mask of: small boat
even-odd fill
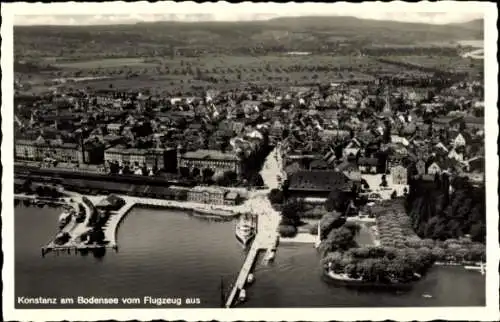
[[[429,294],[425,293],[427,294],[423,294],[422,297],[427,298],[432,298],[433,296]]]
[[[44,200],[38,199],[34,199],[33,202],[33,204],[41,208],[42,208],[46,205],[46,201]]]
[[[275,251],[271,251],[269,252],[268,253],[268,254],[265,259],[267,261],[265,262],[269,262],[273,260],[274,260],[275,256]]]
[[[246,291],[243,289],[241,289],[239,293],[239,297],[238,298],[240,302],[242,302],[246,300]]]
[[[239,242],[243,244],[243,246],[247,246],[254,237],[255,237],[256,233],[255,224],[253,220],[249,220],[246,216],[243,216],[239,223],[237,224],[235,234]]]
[[[247,281],[248,284],[252,284],[253,283],[255,279],[253,274],[251,272],[248,276]]]

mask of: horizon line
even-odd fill
[[[342,14],[342,15],[306,13],[303,15],[281,15],[261,13],[252,14],[248,17],[237,16],[236,19],[218,18],[211,14],[205,14],[193,13],[191,14],[169,14],[167,16],[160,14],[151,14],[149,18],[161,17],[156,20],[143,19],[124,14],[115,15],[111,14],[93,15],[89,14],[75,15],[70,14],[44,15],[16,15],[19,17],[33,17],[40,18],[44,17],[69,19],[69,21],[37,22],[32,23],[15,21],[13,23],[13,27],[44,27],[48,26],[57,27],[76,27],[134,25],[143,24],[178,23],[192,24],[201,23],[262,23],[280,19],[307,18],[349,18],[366,21],[391,22],[405,24],[418,24],[434,26],[442,26],[458,24],[465,24],[477,21],[484,21],[484,17],[469,18],[452,21],[419,21],[412,19],[408,20],[392,19],[388,17],[382,17],[376,18]],[[77,23],[74,17],[83,17],[91,19],[110,18],[110,20],[102,21],[90,21]]]

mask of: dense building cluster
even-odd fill
[[[446,172],[463,174],[477,181],[484,172],[483,86],[476,82],[461,82],[437,89],[433,87],[416,89],[403,86],[396,87],[381,81],[367,85],[330,84],[326,86],[277,88],[251,88],[223,91],[207,91],[191,97],[154,97],[132,92],[120,92],[112,89],[92,92],[84,90],[38,96],[16,96],[15,131],[15,161],[44,167],[67,168],[83,172],[154,176],[169,173],[191,178],[212,178],[227,175],[235,179],[247,179],[253,163],[259,164],[271,146],[282,142],[286,152],[285,165],[292,190],[328,191],[337,183],[344,184],[344,179],[359,181],[366,177],[387,175],[393,185],[404,186],[412,174],[431,178],[436,173]]]

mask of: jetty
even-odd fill
[[[255,206],[250,206],[253,211],[252,212],[258,214],[258,220],[256,236],[246,257],[242,267],[239,272],[238,276],[226,300],[225,307],[229,308],[235,304],[238,294],[243,290],[248,280],[248,276],[252,271],[258,258],[259,253],[266,250],[266,254],[263,260],[266,260],[272,252],[275,252],[279,241],[278,231],[277,230],[280,218],[279,213],[273,209],[270,203],[266,197],[262,196],[252,200],[255,204]]]
[[[117,233],[119,225],[124,217],[136,204],[132,202],[128,202],[121,208],[117,211],[112,211],[108,220],[104,226],[103,231],[105,236],[105,240],[108,241],[107,246],[115,249],[118,247],[117,240]]]
[[[245,287],[249,275],[252,271],[258,258],[259,253],[266,251],[263,261],[268,261],[276,250],[280,240],[278,232],[278,228],[281,217],[280,213],[273,208],[266,194],[272,189],[280,187],[280,183],[278,179],[279,174],[284,177],[282,154],[282,148],[279,144],[268,156],[260,173],[268,189],[253,192],[244,204],[244,210],[258,216],[257,230],[255,238],[235,282],[232,287],[228,297],[226,299],[225,307],[229,308],[236,305],[238,295]]]
[[[88,245],[81,242],[80,236],[90,230],[88,224],[93,210],[85,203],[80,195],[70,192],[70,197],[66,202],[74,208],[75,212],[79,212],[79,205],[83,206],[85,210],[85,218],[83,222],[78,223],[75,216],[71,216],[71,221],[62,228],[59,233],[66,233],[70,235],[70,240],[66,243],[62,245],[55,244],[55,239],[49,242],[46,246],[42,247],[42,256],[51,251],[67,251],[84,249],[99,248],[103,247],[99,245]],[[70,202],[69,200],[74,200],[74,202]]]
[[[66,203],[70,204],[78,211],[78,203],[84,207],[86,213],[85,220],[78,224],[74,215],[70,222],[58,233],[67,233],[71,236],[69,241],[61,245],[56,244],[54,240],[50,241],[46,246],[42,247],[42,256],[51,251],[64,252],[69,252],[79,250],[89,249],[109,248],[118,249],[117,234],[118,228],[123,219],[134,206],[139,206],[178,209],[193,212],[208,216],[223,217],[234,217],[239,213],[245,212],[246,208],[244,205],[237,206],[221,205],[213,205],[191,202],[127,196],[125,195],[116,195],[126,202],[120,209],[110,212],[110,216],[103,228],[104,238],[105,244],[87,244],[81,241],[80,237],[91,229],[88,224],[92,210],[90,205],[83,201],[83,196],[73,192],[67,191],[71,198],[67,198]],[[87,201],[95,205],[99,203],[106,196],[86,196]],[[69,199],[75,200],[75,203],[69,203]]]

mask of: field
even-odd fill
[[[59,69],[43,73],[47,80],[59,78],[106,77],[111,79],[83,81],[66,85],[76,88],[84,88],[88,86],[95,88],[109,88],[111,84],[113,88],[126,90],[133,88],[140,90],[146,89],[153,94],[160,94],[165,91],[172,92],[188,92],[203,88],[221,88],[246,87],[249,83],[259,85],[266,85],[278,87],[296,85],[308,85],[320,82],[337,82],[351,80],[370,80],[374,79],[373,75],[382,68],[394,71],[398,69],[389,64],[383,64],[368,57],[321,55],[299,56],[272,55],[262,56],[234,56],[207,55],[203,57],[176,57],[126,58],[71,61],[60,62],[61,57],[51,57],[47,63]],[[33,75],[27,75],[23,73],[16,73],[17,77],[25,82],[32,82]],[[39,72],[37,78],[41,77]]]
[[[388,60],[398,63],[404,63],[419,67],[436,69],[442,71],[459,72],[472,74],[476,74],[482,71],[484,67],[483,61],[469,58],[457,57],[429,56],[388,56],[383,59]]]
[[[482,40],[462,40],[456,42],[462,46],[477,48],[484,48],[484,41]]]
[[[389,62],[379,61],[377,57],[354,55],[336,55],[318,54],[294,56],[279,54],[257,56],[247,55],[207,55],[200,57],[178,57],[152,56],[148,58],[114,58],[70,61],[60,56],[54,56],[42,61],[51,68],[45,68],[43,72],[29,74],[22,70],[16,69],[16,78],[22,82],[37,86],[54,79],[66,79],[92,77],[107,77],[108,79],[81,81],[64,85],[69,87],[80,88],[92,87],[98,89],[108,88],[112,87],[121,90],[135,89],[159,95],[178,92],[191,93],[206,89],[226,89],[247,87],[252,84],[277,87],[300,86],[308,86],[320,83],[373,80],[380,75],[397,75],[402,73],[416,76],[420,75],[425,77],[432,74],[425,71],[417,70],[418,66],[443,70],[459,70],[476,73],[482,69],[482,62],[458,57],[408,56],[389,56],[384,58]],[[43,76],[44,81],[33,82]],[[404,63],[412,66],[402,66],[397,63]]]
[[[83,61],[63,62],[57,62],[52,65],[58,68],[83,69],[110,68],[118,68],[126,66],[139,66],[143,67],[154,66],[154,64],[146,63],[143,58],[108,58],[110,59],[88,60]]]

